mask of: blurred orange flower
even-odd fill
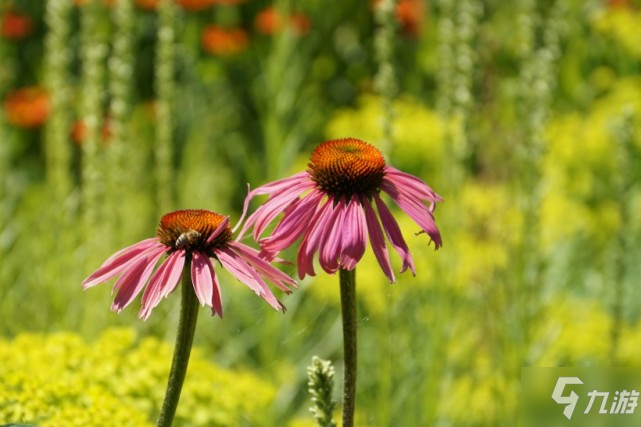
[[[308,33],[310,28],[310,22],[306,15],[299,13],[294,14],[290,15],[289,22],[292,27],[297,35],[303,35]]]
[[[71,134],[71,138],[73,142],[81,146],[86,137],[87,131],[86,126],[83,120],[78,120],[73,123]],[[101,132],[101,142],[107,143],[112,134],[110,125],[110,121],[109,117],[105,117],[103,121]]]
[[[310,24],[309,19],[304,14],[300,13],[291,14],[288,16],[283,16],[278,12],[274,6],[270,6],[258,14],[255,19],[255,28],[261,33],[268,35],[272,35],[281,31],[288,25],[293,30],[296,35],[303,35],[309,32]]]
[[[214,25],[210,25],[203,30],[202,37],[202,44],[205,51],[211,54],[224,56],[237,54],[246,50],[249,43],[249,39],[247,33],[242,28],[232,28],[228,29]]]
[[[47,92],[43,89],[39,87],[26,87],[13,90],[7,94],[4,100],[4,108],[7,120],[12,125],[23,128],[36,128],[42,126],[46,121],[50,112],[50,106]]]
[[[425,0],[399,0],[396,5],[395,13],[397,22],[400,24],[401,31],[407,36],[416,37],[420,34],[420,26],[425,21],[426,7]],[[375,9],[380,4],[380,0],[373,0],[372,4]]]
[[[29,15],[25,15],[8,10],[2,15],[2,20],[0,24],[0,34],[5,38],[15,40],[23,39],[30,34],[33,28],[33,20]]]
[[[423,0],[401,0],[397,3],[396,12],[397,19],[401,25],[402,31],[409,36],[418,36],[420,31],[420,25],[424,22],[426,6]]]

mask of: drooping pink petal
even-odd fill
[[[224,231],[228,227],[230,220],[229,216],[227,216],[210,235],[206,240],[206,244],[209,244]]]
[[[332,215],[327,222],[322,233],[319,249],[319,258],[320,264],[324,271],[331,274],[335,273],[339,267],[339,261],[342,249],[342,238],[344,219],[347,208],[344,198],[341,198],[333,209]],[[332,202],[331,198],[328,203]]]
[[[123,270],[124,274],[132,268],[135,264],[139,263],[148,264],[154,259],[158,261],[162,255],[168,252],[168,248],[162,244],[155,247],[148,249],[127,263],[125,269]],[[117,292],[119,292],[121,287],[124,283],[120,278],[114,285],[112,289],[112,295]],[[155,263],[148,268],[149,276],[155,267]]]
[[[385,232],[390,242],[402,259],[402,264],[401,273],[405,271],[409,267],[414,276],[415,274],[415,270],[413,261],[408,247],[403,237],[398,224],[389,210],[378,194],[374,194],[374,198],[381,220]]]
[[[169,249],[160,242],[158,238],[154,238],[144,240],[119,251],[102,264],[100,268],[93,273],[81,283],[84,289],[94,286],[120,274],[131,265],[130,263],[139,257],[144,257],[146,252],[151,249],[154,250],[160,248]]]
[[[323,194],[317,191],[312,191],[301,199],[291,211],[286,213],[270,236],[260,241],[261,248],[264,253],[273,256],[293,244],[304,232],[308,226],[317,208],[319,203],[324,196]]]
[[[418,198],[433,202],[440,202],[444,200],[427,185],[427,184],[417,177],[394,168],[390,166],[385,166],[385,175],[382,182],[388,182],[400,188],[406,188],[408,192],[415,194]]]
[[[238,260],[239,257],[233,252],[230,256],[229,250],[223,252],[221,248],[216,248],[214,252],[221,265],[231,273],[235,278],[249,286],[257,295],[262,296],[263,292],[261,285],[257,284],[252,274],[248,274],[244,269],[238,267],[237,264],[242,261]]]
[[[340,259],[340,267],[347,270],[353,270],[362,257],[365,251],[367,243],[367,227],[362,204],[356,197],[353,197],[347,206],[342,228],[342,247]]]
[[[282,191],[286,191],[297,184],[310,181],[310,176],[307,171],[303,171],[292,176],[268,183],[256,188],[249,193],[246,200],[247,203],[254,197],[258,195],[271,195],[276,194]]]
[[[219,282],[214,268],[209,259],[207,261],[211,270],[211,275],[213,283],[213,289],[211,305],[212,309],[212,315],[218,314],[221,319],[223,318],[222,296]]]
[[[299,194],[290,193],[292,194],[283,194],[275,197],[269,200],[262,206],[258,208],[256,212],[249,217],[239,236],[240,237],[252,226],[254,227],[252,235],[253,235],[254,240],[258,240],[268,226],[274,221],[276,217],[292,208],[299,200]]]
[[[208,257],[197,250],[192,252],[191,273],[192,282],[197,299],[202,306],[208,305],[211,303],[213,290],[213,281],[211,276],[211,272],[208,267],[206,260],[208,261]]]
[[[400,188],[388,182],[383,182],[381,189],[387,193],[405,213],[417,223],[421,227],[422,231],[426,232],[435,243],[435,249],[438,249],[442,244],[440,233],[435,223],[432,210],[424,205],[421,200],[411,193]]]
[[[211,307],[213,314],[218,314],[222,319],[222,305],[219,285],[216,277],[214,268],[207,256],[199,251],[192,251],[192,258],[191,272],[193,288],[201,305],[207,305]]]
[[[185,250],[178,250],[169,257],[171,264],[168,268],[167,275],[164,286],[162,286],[161,291],[161,297],[166,298],[177,286],[180,280],[183,270],[185,264],[186,254]]]
[[[229,242],[229,247],[259,273],[272,282],[282,290],[287,293],[292,293],[288,286],[297,287],[296,281],[261,258],[255,250],[238,242]]]
[[[235,277],[251,289],[277,310],[284,310],[284,306],[279,302],[257,272],[245,261],[231,249],[223,247],[214,249],[214,253],[222,265]]]
[[[145,239],[130,246],[124,248],[111,255],[103,264],[104,266],[122,255],[135,249],[141,249],[143,250],[149,247],[153,246],[160,241],[158,237],[153,237],[151,238]]]
[[[148,257],[142,257],[133,262],[127,270],[121,275],[116,284],[117,287],[120,288],[116,299],[120,296],[124,297],[124,293],[133,294],[134,290],[141,281],[142,276],[148,264]],[[119,305],[114,301],[111,308],[112,311],[119,311]]]
[[[297,267],[299,278],[302,280],[306,275],[315,276],[315,272],[313,266],[314,255],[319,248],[322,235],[327,223],[331,219],[333,211],[331,208],[333,203],[332,200],[328,200],[319,208],[310,223],[310,227],[304,236],[299,249],[297,257]]]
[[[164,278],[169,265],[168,258],[166,258],[160,265],[158,269],[154,272],[143,294],[141,311],[139,311],[138,318],[147,318],[150,312],[158,303],[160,299],[160,289],[164,282]]]
[[[149,284],[146,288],[142,298],[142,307],[139,313],[138,317],[146,320],[162,298],[170,293],[176,287],[184,266],[185,258],[185,250],[177,250],[168,256],[151,278]]]
[[[248,218],[240,232],[237,240],[240,240],[249,229],[254,225],[254,238],[257,239],[262,233],[267,225],[281,212],[304,192],[309,189],[313,188],[315,184],[310,178],[308,172],[302,172],[291,177],[270,183],[257,188],[249,193],[244,202],[243,212],[238,224],[241,223],[247,212],[249,203],[253,197],[259,195],[270,194],[269,199],[262,205]]]
[[[370,239],[370,244],[381,268],[392,284],[395,283],[395,276],[391,264],[385,239],[376,215],[368,199],[364,199],[363,203],[365,210],[365,216]]]
[[[154,268],[162,255],[166,252],[166,248],[162,247],[148,254],[138,262],[130,267],[120,278],[115,285],[112,292],[117,291],[116,297],[110,309],[118,313],[128,306],[140,292],[149,279]],[[130,275],[128,274],[135,268],[137,271],[141,266],[145,269],[141,272]]]

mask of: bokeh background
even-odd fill
[[[378,146],[393,166],[421,177],[446,199],[435,212],[445,245],[438,252],[401,211],[397,212],[415,260],[417,275],[403,274],[390,286],[369,250],[357,269],[359,328],[358,426],[510,426],[518,424],[521,366],[639,366],[641,358],[641,270],[641,132],[641,3],[636,0],[345,0],[340,2],[233,0],[2,0],[0,10],[0,423],[27,422],[44,426],[147,426],[155,421],[163,395],[177,319],[178,297],[168,297],[145,323],[137,319],[138,301],[118,315],[110,313],[110,285],[82,291],[79,283],[116,250],[153,235],[161,214],[174,209],[203,208],[231,215],[232,224],[238,220],[247,188],[303,170],[313,147],[328,138],[357,137]],[[304,280],[293,296],[280,295],[288,313],[276,313],[236,280],[222,276],[224,320],[202,313],[176,426],[312,426],[305,372],[313,354],[334,361],[341,384],[341,341],[337,277],[323,274]]]

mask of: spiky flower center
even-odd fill
[[[157,231],[157,235],[162,243],[175,249],[184,249],[188,251],[199,250],[205,250],[210,248],[223,246],[232,239],[232,231],[228,225],[213,241],[208,244],[206,242],[211,233],[224,221],[225,217],[219,214],[206,210],[180,210],[165,214],[161,219]]]
[[[379,190],[385,171],[386,164],[381,152],[373,146],[363,141],[352,138],[347,138],[327,141],[316,147],[311,156],[308,170],[314,182],[327,194],[337,197],[345,196],[349,198],[353,195],[360,195],[369,196]]]

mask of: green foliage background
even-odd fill
[[[408,217],[396,212],[415,259],[417,275],[403,274],[390,286],[369,251],[358,268],[359,334],[358,424],[366,426],[495,426],[518,424],[521,366],[639,366],[641,295],[638,285],[641,233],[641,159],[641,3],[633,0],[483,0],[427,0],[411,13],[416,32],[394,14],[376,15],[370,2],[277,1],[280,14],[303,13],[310,22],[308,33],[290,27],[266,36],[255,27],[257,16],[271,4],[256,0],[190,12],[168,0],[148,11],[129,0],[76,6],[71,0],[26,1],[3,0],[0,12],[30,15],[33,24],[25,38],[0,37],[0,96],[5,100],[0,119],[0,421],[66,425],[87,415],[95,425],[147,425],[155,420],[170,362],[168,347],[176,327],[178,298],[165,300],[146,323],[136,319],[136,303],[118,315],[111,313],[109,285],[82,292],[80,282],[116,250],[152,235],[162,213],[176,209],[203,208],[238,217],[248,188],[303,170],[313,146],[332,137],[358,137],[381,147],[392,165],[425,179],[445,200],[435,212],[445,245],[435,253]],[[224,321],[201,313],[195,341],[198,353],[191,365],[177,425],[312,426],[305,373],[313,355],[340,362],[341,344],[337,277],[323,275],[305,280],[293,295],[280,297],[289,310],[284,316],[273,311],[240,284],[223,273]],[[23,128],[12,123],[7,99],[16,88],[46,87],[50,109],[41,127]],[[210,54],[201,43],[202,32],[207,25],[244,29],[249,44],[230,56]],[[81,120],[86,131],[81,143],[71,142],[72,125]]]

